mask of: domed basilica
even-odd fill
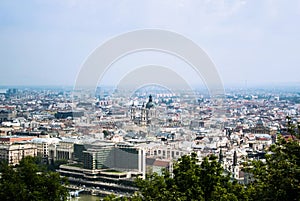
[[[152,97],[150,94],[148,102],[147,102],[145,106],[144,102],[142,106],[137,106],[133,103],[130,109],[130,115],[131,119],[135,124],[140,125],[147,125],[151,124],[151,121],[156,115],[155,105],[152,99]]]

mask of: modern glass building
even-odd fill
[[[139,171],[143,169],[143,165],[145,158],[143,150],[141,150],[131,145],[123,144],[106,144],[108,145],[96,146],[83,151],[83,162],[84,168],[89,169],[112,169],[131,170],[135,170]]]

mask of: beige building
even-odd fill
[[[20,160],[27,156],[31,156],[33,157],[37,155],[37,148],[34,144],[28,143],[17,143],[13,144],[1,144],[0,147],[0,160],[3,161],[3,160],[7,162],[11,165],[15,165],[19,164]]]
[[[14,129],[11,127],[0,127],[0,136],[7,136],[11,134]]]
[[[47,163],[49,158],[49,146],[53,145],[54,147],[58,144],[60,140],[57,138],[36,138],[32,140],[32,143],[36,145],[37,149],[37,155],[41,157],[42,157],[43,162]]]
[[[71,160],[73,159],[74,149],[74,143],[78,142],[78,140],[69,138],[61,141],[58,143],[50,144],[48,147],[48,151],[49,155],[48,156],[50,160]]]

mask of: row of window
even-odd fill
[[[183,153],[179,151],[174,151],[166,150],[168,151],[164,150],[155,150],[152,152],[154,156],[158,155],[167,156],[165,155],[169,156],[171,155],[172,157],[176,157],[174,156],[178,157],[183,155]],[[152,155],[151,154],[150,150],[148,153],[148,154]]]

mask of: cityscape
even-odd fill
[[[56,200],[106,201],[179,200],[241,200],[245,201],[268,200],[300,200],[300,93],[299,64],[300,0],[285,2],[276,1],[218,0],[193,1],[80,1],[76,0],[12,2],[4,0],[0,6],[0,198],[7,201]]]
[[[244,161],[263,159],[267,148],[276,142],[276,138],[280,134],[286,139],[292,139],[292,135],[288,133],[286,116],[290,117],[293,123],[299,122],[300,114],[300,99],[299,88],[293,87],[278,89],[228,89],[223,104],[223,112],[222,116],[215,117],[213,103],[209,97],[199,95],[197,100],[183,92],[172,93],[156,87],[149,88],[148,93],[144,89],[128,96],[119,92],[112,93],[109,89],[98,90],[99,94],[93,95],[83,92],[84,99],[72,97],[72,89],[57,89],[25,88],[10,88],[1,90],[0,131],[1,135],[0,158],[11,165],[16,165],[26,156],[39,156],[44,164],[53,164],[57,161],[63,162],[56,171],[61,175],[68,177],[70,188],[77,192],[81,190],[96,195],[106,195],[113,193],[120,195],[129,195],[137,191],[133,180],[137,177],[145,178],[147,174],[156,173],[160,176],[165,168],[172,173],[173,165],[181,156],[196,153],[199,160],[210,155],[216,155],[223,168],[235,179],[240,183],[247,184],[249,179],[242,169]]]

